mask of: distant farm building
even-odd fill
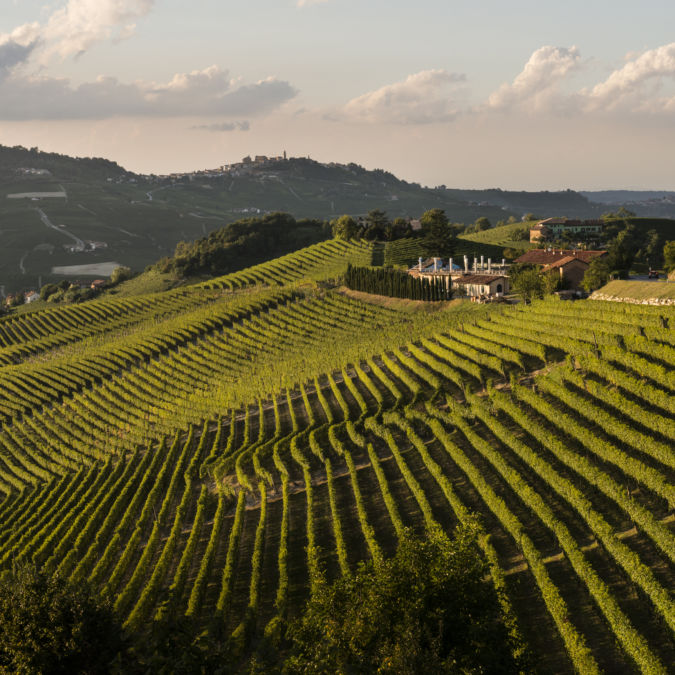
[[[593,259],[600,258],[606,255],[606,251],[587,251],[560,249],[556,250],[546,249],[533,249],[528,251],[515,260],[514,263],[538,265],[543,271],[556,270],[567,287],[575,290],[579,288],[586,271]]]
[[[534,227],[530,229],[530,242],[536,242],[559,238],[565,234],[569,234],[586,237],[593,236],[599,236],[602,232],[603,220],[573,220],[565,218],[548,218],[537,223]]]
[[[505,272],[506,268],[505,260],[502,259],[501,264],[493,265],[491,259],[485,260],[482,255],[480,261],[475,257],[470,267],[468,256],[464,256],[464,267],[457,265],[451,257],[446,264],[442,258],[420,258],[418,264],[408,269],[408,274],[417,278],[426,279],[430,281],[440,278],[445,280],[446,289],[450,290],[454,286],[460,289],[463,294],[473,299],[488,299],[500,297],[509,292],[509,278]]]

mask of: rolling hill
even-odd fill
[[[506,609],[529,646],[537,672],[666,672],[675,659],[673,488],[675,310],[592,300],[509,306],[453,302],[412,312],[405,303],[383,306],[342,294],[339,277],[349,262],[364,265],[383,254],[370,244],[328,240],[263,264],[199,284],[159,293],[102,298],[77,305],[42,309],[0,318],[0,568],[29,561],[72,582],[85,581],[110,598],[139,654],[165,625],[178,625],[187,649],[199,650],[206,635],[225,649],[227,672],[247,672],[251,664],[273,673],[284,656],[286,624],[301,613],[318,577],[331,581],[354,570],[360,561],[392,555],[402,530],[452,529],[476,518],[481,532],[480,548]]]
[[[0,146],[0,295],[62,279],[88,279],[110,275],[111,265],[125,265],[137,272],[164,256],[172,254],[178,242],[193,240],[240,218],[276,211],[291,213],[297,218],[329,219],[344,213],[359,215],[376,208],[385,209],[390,217],[405,216],[417,217],[427,209],[444,208],[452,221],[471,222],[483,215],[495,221],[512,214],[498,206],[476,206],[442,192],[403,181],[382,170],[368,171],[356,165],[326,165],[304,158],[255,165],[228,173],[216,171],[169,177],[135,175],[106,160],[72,158],[52,153]]]

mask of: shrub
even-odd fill
[[[111,606],[97,597],[84,584],[71,585],[56,576],[48,576],[30,565],[4,576],[0,582],[0,673],[96,673],[108,671],[108,665],[122,649],[122,628],[113,614]]]
[[[513,650],[494,587],[486,578],[488,567],[480,555],[474,528],[459,527],[453,540],[438,529],[431,532],[424,538],[416,538],[404,530],[395,557],[377,563],[362,564],[355,574],[342,577],[332,586],[319,582],[304,614],[289,629],[292,651],[285,665],[289,673],[371,672],[408,673],[518,672],[520,667],[513,655]]]

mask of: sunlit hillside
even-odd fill
[[[385,263],[387,252],[366,243],[329,240],[262,264],[206,282],[162,292],[113,295],[74,305],[44,308],[0,318],[0,565],[4,571],[28,560],[68,581],[87,581],[97,592],[110,597],[131,641],[140,651],[163,627],[198,651],[207,637],[228,651],[227,672],[247,672],[251,663],[271,671],[283,660],[287,622],[300,615],[319,579],[334,580],[355,570],[360,562],[391,557],[405,528],[421,533],[438,526],[450,534],[458,524],[478,521],[480,550],[490,567],[488,582],[500,590],[503,609],[530,649],[537,672],[666,672],[675,662],[675,533],[673,526],[675,459],[675,311],[671,308],[596,301],[541,301],[528,305],[480,305],[464,301],[418,304],[370,302],[365,294],[346,294],[340,284],[347,264]],[[405,263],[413,251],[399,251],[393,263]]]

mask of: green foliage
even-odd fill
[[[587,292],[591,292],[605,285],[609,279],[610,275],[610,264],[605,258],[596,258],[590,263],[589,267],[585,273],[582,282],[582,286]]]
[[[417,538],[403,530],[396,555],[379,563],[362,565],[355,574],[342,577],[332,587],[323,582],[317,585],[304,614],[290,629],[292,652],[285,665],[289,673],[377,672],[388,673],[408,673],[519,672],[519,665],[512,656],[512,647],[494,587],[485,581],[488,566],[478,553],[476,529],[460,526],[451,540],[440,529],[434,529],[424,538]]]
[[[201,274],[215,275],[239,269],[289,252],[325,239],[327,235],[323,222],[315,220],[304,220],[296,221],[291,215],[283,213],[272,213],[259,218],[244,219],[233,222],[218,230],[211,232],[208,236],[190,243],[181,241],[177,246],[173,257],[160,260],[155,267],[161,272],[174,274],[180,277]]]
[[[426,255],[431,256],[443,257],[452,255],[456,247],[456,241],[455,230],[450,225],[447,217],[445,213],[442,209],[437,208],[426,211],[421,218],[422,231],[424,238],[423,246]]]
[[[521,227],[512,230],[507,237],[512,241],[529,241],[529,227]]]
[[[667,241],[663,249],[664,266],[668,274],[675,268],[675,240]]]
[[[48,576],[27,565],[0,579],[0,673],[108,673],[108,666],[123,648],[122,631],[110,605],[97,597],[84,584],[71,584],[56,576]]]
[[[487,230],[492,228],[492,224],[488,218],[484,216],[480,216],[472,225],[467,226],[465,230],[467,234],[471,233],[475,233]]]
[[[437,301],[450,299],[452,295],[452,288],[448,289],[446,285],[446,277],[435,278],[431,281],[425,278],[418,278],[396,269],[390,268],[380,268],[358,267],[349,265],[345,274],[344,283],[349,289],[391,297],[418,300]]]
[[[49,299],[50,296],[58,292],[59,289],[57,285],[49,283],[44,285],[40,290],[40,300],[44,301]]]
[[[543,290],[541,274],[537,268],[525,265],[519,266],[514,265],[511,269],[511,288],[520,295],[523,300],[529,302],[535,299],[543,297]]]
[[[333,237],[348,240],[355,238],[358,232],[358,226],[355,220],[350,215],[343,215],[331,222],[332,231]]]
[[[133,276],[130,268],[125,266],[119,266],[114,269],[110,278],[110,284],[116,285],[124,281],[129,280]]]

